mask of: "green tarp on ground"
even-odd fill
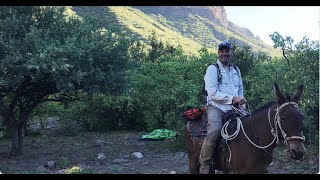
[[[151,132],[151,133],[147,135],[143,135],[142,138],[142,139],[147,140],[160,140],[172,138],[177,136],[177,133],[169,130],[163,129],[155,129],[155,130]]]

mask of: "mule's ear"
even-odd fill
[[[292,96],[292,101],[298,103],[299,100],[303,92],[303,85],[299,85],[301,86],[298,86],[296,91],[293,97]]]
[[[275,93],[276,101],[279,105],[285,103],[285,98],[280,90],[279,85],[278,87],[277,83],[274,84],[274,89]]]

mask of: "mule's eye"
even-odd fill
[[[282,119],[280,120],[285,121],[285,118],[283,117],[280,118]]]

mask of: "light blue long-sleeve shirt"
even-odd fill
[[[218,73],[217,69],[215,65],[211,65],[207,68],[206,73],[204,77],[205,84],[205,88],[208,94],[207,99],[207,105],[212,105],[220,109],[224,112],[225,112],[232,109],[232,105],[231,107],[233,96],[235,96],[244,97],[243,92],[243,84],[240,70],[237,71],[234,66],[224,67],[222,63],[218,60],[217,59],[217,63],[220,69],[220,70],[222,77],[221,82],[218,82]]]

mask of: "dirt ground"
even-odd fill
[[[176,139],[155,141],[144,141],[140,138],[146,132],[111,132],[107,133],[85,132],[80,132],[76,135],[68,136],[59,134],[58,132],[53,132],[49,133],[43,133],[37,136],[26,136],[22,156],[9,159],[8,157],[10,150],[10,141],[7,139],[0,139],[0,172],[3,174],[57,174],[70,173],[69,169],[75,166],[81,169],[74,172],[85,174],[188,174],[188,158],[184,146],[183,136],[179,135]],[[304,160],[301,162],[295,161],[285,157],[283,152],[283,148],[277,147],[274,152],[275,158],[268,168],[268,174],[315,174],[319,172],[319,151],[318,146],[306,146],[307,150]]]

